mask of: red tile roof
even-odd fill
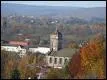
[[[9,44],[13,45],[17,45],[28,46],[28,42],[20,41],[10,41]]]

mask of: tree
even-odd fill
[[[79,53],[75,53],[77,54],[74,54],[69,64],[69,68],[70,72],[72,78],[82,78],[81,74],[82,76],[84,72],[84,69],[81,64],[81,57]]]
[[[46,79],[70,79],[70,76],[69,71],[67,66],[65,67],[64,67],[61,69],[50,68],[48,73],[46,75]]]
[[[105,42],[104,38],[100,35],[101,36],[97,35],[94,39],[90,40],[87,45],[86,45],[81,48],[79,53],[78,54],[74,54],[74,56],[72,58],[71,63],[69,69],[70,67],[71,76],[78,78],[83,77],[81,78],[86,78],[91,79],[89,78],[95,79],[93,78],[97,79],[96,78],[100,79],[104,79],[105,77],[105,72],[106,74],[105,69],[105,64],[106,66],[105,61],[106,57],[105,56],[106,53]],[[79,64],[74,64],[77,63]],[[77,76],[81,76],[79,77]]]
[[[90,72],[90,74],[94,73],[95,74],[97,78],[104,78],[104,64],[105,66],[104,62],[104,58],[105,50],[103,46],[104,39],[101,38],[103,37],[97,37],[99,36],[95,37],[95,39],[89,42],[90,43],[81,49],[81,53],[80,53],[82,61],[82,65],[85,67],[86,73],[88,76]]]
[[[13,69],[17,66],[17,64],[18,58],[17,60],[18,55],[15,53],[5,51],[1,51],[1,62],[2,64],[1,69],[1,73],[2,79],[10,79],[10,74]]]
[[[20,72],[21,79],[28,79],[28,77],[34,78],[36,75],[38,69],[36,67],[36,56],[32,54],[28,54],[22,58],[19,63],[18,68]]]
[[[8,58],[7,60],[8,56],[7,52],[2,50],[1,53],[1,79],[4,79],[5,77],[5,71],[7,61],[8,63]]]
[[[14,69],[11,73],[10,77],[11,75],[11,79],[20,79],[20,74],[18,69]]]
[[[72,41],[66,46],[69,48],[79,48],[78,44],[74,41]]]
[[[46,79],[61,79],[60,74],[58,69],[51,68],[47,74],[46,77]]]

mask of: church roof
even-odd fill
[[[79,50],[77,49],[65,48],[56,52],[52,52],[54,53],[49,55],[52,56],[64,57],[72,57],[73,55],[74,54]]]
[[[0,46],[7,46],[12,47],[16,47],[20,46],[22,48],[28,48],[25,46],[17,45],[7,44],[3,44]]]

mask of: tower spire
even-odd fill
[[[58,32],[58,28],[59,24],[57,22],[56,27],[55,33],[56,32]]]
[[[56,33],[58,30],[58,28],[56,24]]]
[[[58,21],[56,19],[55,23],[56,21],[56,31],[54,32],[58,32]]]

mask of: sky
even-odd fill
[[[79,7],[106,7],[106,1],[1,1],[1,3],[12,3],[21,4],[34,5],[38,5],[51,6],[66,6]]]

